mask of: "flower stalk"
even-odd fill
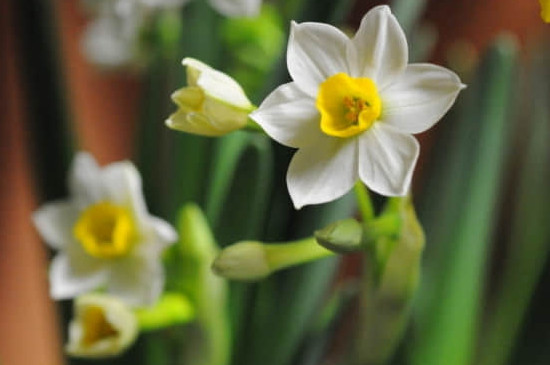
[[[386,363],[395,350],[401,338],[409,316],[411,300],[419,281],[421,257],[424,245],[424,233],[418,221],[410,196],[403,198],[394,198],[390,199],[382,215],[398,216],[401,224],[395,238],[385,235],[379,236],[376,240],[376,244],[370,252],[377,253],[382,246],[388,246],[392,249],[383,263],[374,255],[366,254],[361,286],[359,323],[354,341],[354,347],[351,364],[360,365],[376,365]]]

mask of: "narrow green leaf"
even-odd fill
[[[246,346],[246,353],[242,364],[251,365],[261,363],[265,365],[285,365],[290,363],[294,357],[307,332],[308,326],[312,323],[326,293],[328,286],[332,280],[338,263],[338,258],[334,257],[281,272],[269,279],[259,284],[252,315],[252,322],[249,333],[254,335],[249,337]],[[295,214],[292,220],[293,236],[302,237],[331,222],[348,217],[355,211],[356,207],[353,192],[340,200],[325,205],[305,208]]]
[[[501,37],[489,50],[480,67],[477,78],[467,92],[472,94],[473,119],[461,119],[456,123],[467,123],[472,127],[469,140],[461,140],[468,145],[455,152],[466,153],[462,171],[463,175],[458,177],[464,185],[455,191],[458,195],[451,199],[452,205],[447,204],[449,197],[439,195],[440,191],[426,190],[426,194],[438,195],[440,199],[439,210],[454,210],[456,214],[452,228],[449,222],[442,222],[448,229],[435,240],[429,235],[430,230],[426,228],[428,246],[441,244],[447,240],[446,250],[436,272],[432,272],[432,293],[428,294],[429,302],[424,298],[424,314],[418,318],[419,324],[416,343],[412,350],[412,363],[420,365],[439,365],[444,358],[447,365],[463,365],[471,362],[475,343],[488,248],[496,217],[498,198],[509,129],[510,105],[510,95],[514,85],[514,67],[516,56],[516,44],[512,39]],[[441,219],[436,218],[424,222],[427,228],[441,223]],[[450,155],[448,149],[444,155]],[[420,295],[427,293],[423,290]]]
[[[547,186],[550,179],[550,149],[548,143],[550,139],[550,110],[547,103],[550,96],[550,85],[548,81],[547,58],[545,62],[540,62],[539,67],[534,69],[531,85],[538,86],[532,90],[533,110],[532,119],[527,126],[522,122],[521,131],[529,130],[529,136],[525,155],[521,161],[516,189],[514,210],[509,242],[510,247],[505,264],[494,307],[489,313],[486,331],[482,337],[478,365],[506,365],[510,357],[539,278],[547,261],[549,251],[550,227],[547,222],[550,215],[550,191]]]

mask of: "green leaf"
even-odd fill
[[[541,57],[530,79],[532,85],[529,105],[532,112],[530,123],[521,122],[521,129],[528,137],[524,154],[520,161],[514,192],[513,212],[508,240],[509,247],[503,269],[500,273],[501,280],[497,292],[495,302],[488,314],[487,326],[481,339],[478,365],[502,365],[507,364],[512,352],[537,284],[547,261],[549,252],[550,226],[547,221],[550,214],[550,191],[547,186],[550,179],[550,149],[548,143],[550,139],[550,111],[548,104],[550,93],[549,73],[547,69],[550,53],[546,52],[546,57]]]
[[[431,261],[426,268],[426,281],[419,295],[417,318],[418,328],[412,350],[412,364],[423,365],[440,365],[443,358],[447,365],[467,365],[472,359],[476,338],[487,257],[496,218],[504,164],[508,144],[511,98],[511,91],[515,89],[514,66],[516,58],[516,44],[513,39],[501,37],[492,46],[483,60],[476,79],[464,93],[469,98],[466,113],[455,123],[464,125],[462,132],[457,135],[457,145],[447,147],[439,154],[449,157],[449,167],[440,167],[442,191],[426,185],[424,193],[431,197],[423,206],[427,214],[422,215],[426,230],[428,246],[439,246],[438,255],[430,255],[425,258]]]

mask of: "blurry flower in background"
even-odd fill
[[[82,37],[82,51],[87,60],[98,67],[109,69],[131,66],[138,66],[143,63],[144,45],[140,35],[145,31],[149,23],[149,19],[164,11],[173,11],[179,9],[189,2],[189,0],[83,0],[83,5],[93,16]],[[256,16],[260,13],[261,5],[261,0],[210,0],[211,7],[223,15],[229,17],[249,17]]]
[[[429,64],[408,64],[408,51],[406,39],[403,31],[387,5],[374,8],[365,15],[355,36],[351,39],[334,27],[319,23],[293,23],[287,53],[287,65],[293,82],[282,85],[269,95],[251,116],[275,140],[285,145],[299,149],[292,159],[287,175],[287,183],[290,195],[296,208],[331,201],[345,194],[359,179],[375,192],[388,196],[403,196],[408,192],[419,149],[418,141],[411,135],[425,131],[438,121],[452,105],[463,85],[456,74],[444,68]]]
[[[83,2],[85,7],[94,17],[88,25],[82,37],[82,50],[87,60],[98,67],[109,69],[140,64],[141,60],[142,47],[140,34],[144,31],[150,17],[161,11],[177,10],[190,0],[88,0]]]
[[[116,68],[132,64],[136,56],[137,50],[137,41],[144,14],[139,6],[137,1],[129,0],[117,0],[113,1],[103,0],[98,1],[85,1],[84,4],[95,16],[88,25],[82,37],[81,45],[83,53],[87,60],[98,67],[107,68]]]
[[[138,334],[138,324],[135,316],[131,309],[118,299],[107,295],[97,294],[87,294],[76,298],[74,305],[75,316],[69,325],[69,332],[66,350],[68,354],[76,357],[97,358],[115,356],[121,353],[134,342]]]
[[[229,76],[212,68],[196,59],[186,58],[181,62],[187,69],[187,86],[176,91],[171,95],[179,109],[166,120],[166,125],[175,130],[207,136],[219,136],[244,127],[247,123],[249,114],[254,108],[239,84]]]
[[[550,23],[550,0],[539,0],[541,7],[541,16],[544,22],[545,21],[546,23]]]
[[[134,165],[127,161],[113,163],[103,168],[99,168],[92,156],[86,153],[79,153],[74,159],[69,178],[70,199],[48,203],[39,208],[33,215],[34,222],[43,239],[54,249],[59,251],[51,263],[50,274],[50,292],[53,299],[68,299],[91,290],[105,287],[109,293],[122,299],[129,305],[151,305],[157,300],[163,289],[164,281],[164,272],[160,257],[164,248],[176,241],[177,235],[173,228],[166,222],[150,215],[147,211],[141,189],[141,179]]]
[[[257,16],[260,12],[262,0],[209,0],[209,2],[214,9],[223,15],[230,17],[250,17]]]

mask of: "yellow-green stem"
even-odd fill
[[[273,271],[300,264],[335,255],[335,253],[326,249],[318,244],[314,237],[308,237],[308,238],[288,243],[265,245],[266,256],[269,266]]]
[[[363,219],[363,222],[366,223],[373,219],[375,215],[374,208],[371,201],[369,192],[364,184],[360,181],[355,183],[354,189],[358,204],[359,210]]]

